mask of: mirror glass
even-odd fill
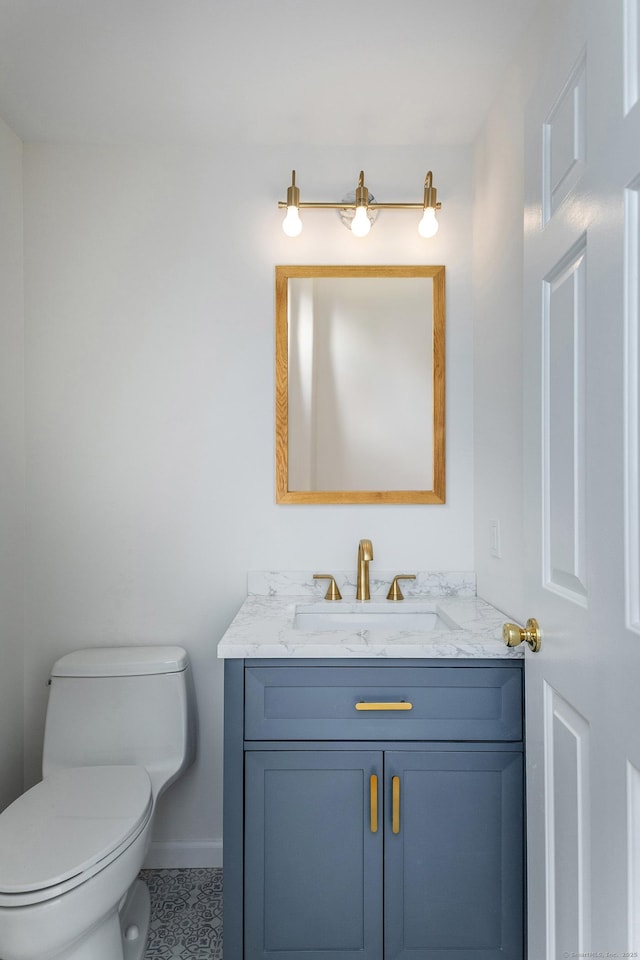
[[[276,467],[277,503],[385,502],[390,503],[444,503],[444,267],[276,267]]]

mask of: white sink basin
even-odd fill
[[[364,601],[351,603],[342,601],[326,601],[319,603],[297,605],[294,618],[294,627],[300,630],[321,631],[342,630],[375,630],[390,631],[405,630],[421,632],[425,631],[454,629],[458,626],[439,611],[436,604],[401,601]]]

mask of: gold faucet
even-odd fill
[[[371,541],[367,539],[361,539],[358,546],[357,565],[357,583],[356,600],[370,600],[369,571],[368,563],[373,559],[373,549]]]

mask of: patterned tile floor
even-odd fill
[[[149,937],[145,960],[222,960],[222,868],[217,868],[143,870],[140,875],[148,885],[151,898],[151,917]]]

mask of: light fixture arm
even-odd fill
[[[423,207],[426,208],[441,209],[441,203],[437,202],[437,189],[433,187],[433,175],[431,170],[426,175],[424,185],[424,196]]]
[[[364,171],[360,171],[358,183],[355,193],[355,202],[354,204],[356,208],[361,207],[369,207],[369,192],[364,182]]]
[[[300,207],[300,191],[296,184],[295,179],[296,175],[295,170],[292,170],[292,180],[291,184],[287,189],[287,198],[286,203],[278,205],[280,206],[293,207],[291,206]]]

